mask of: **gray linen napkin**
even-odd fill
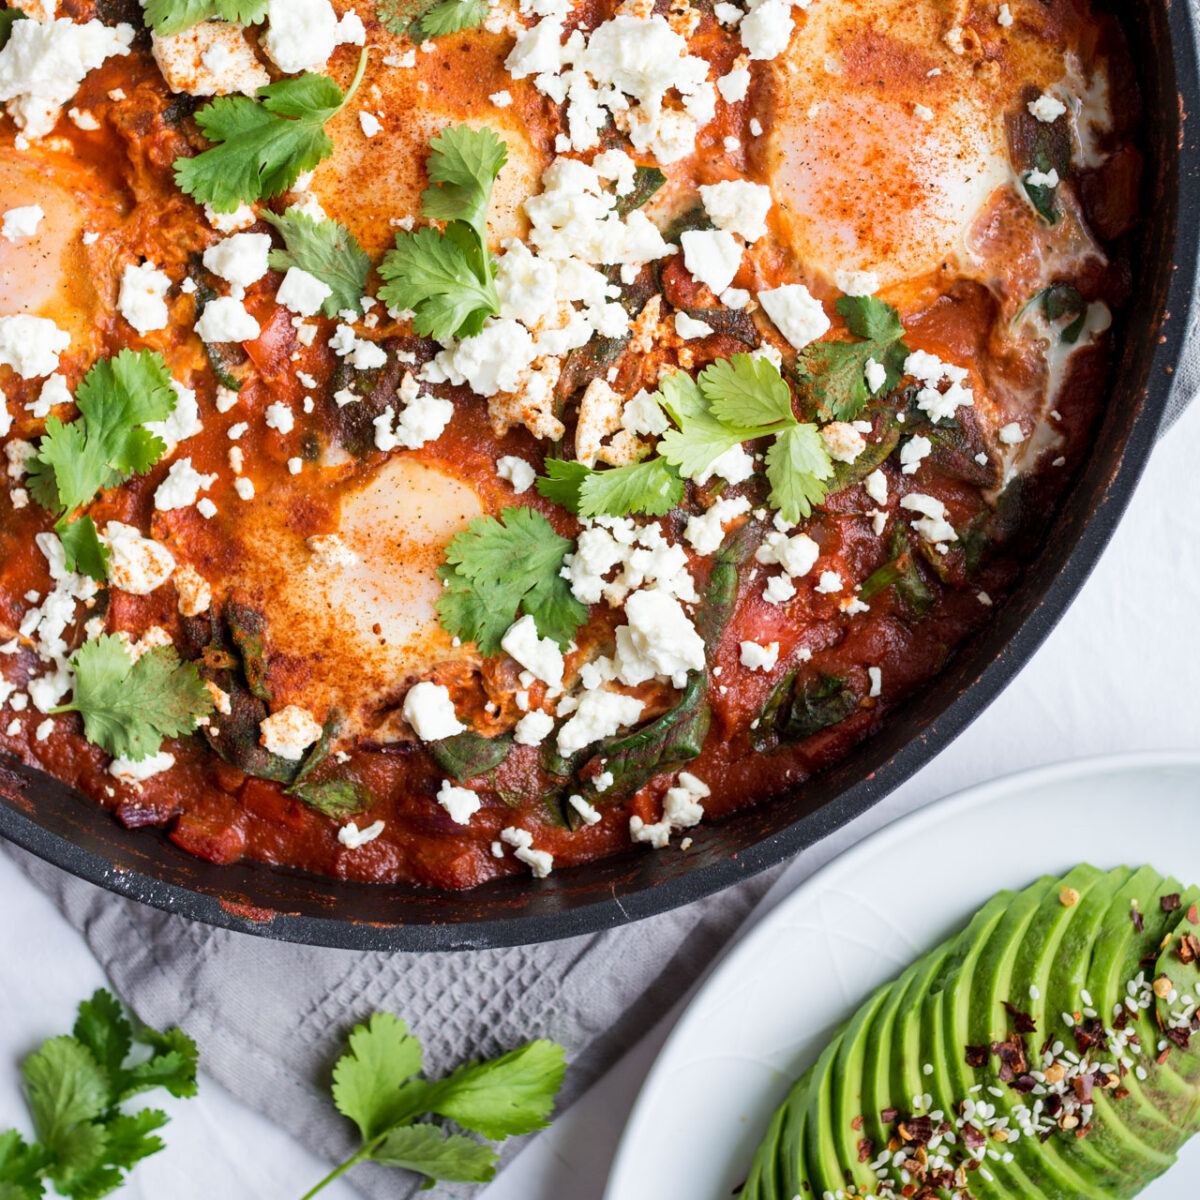
[[[565,1046],[570,1067],[558,1107],[565,1108],[669,1009],[727,941],[779,872],[774,870],[709,899],[626,927],[542,945],[444,954],[367,953],[297,946],[210,927],[109,894],[9,845],[6,850],[79,929],[114,985],[142,1020],[156,1026],[180,1025],[196,1039],[205,1072],[332,1162],[353,1151],[348,1124],[336,1116],[328,1097],[329,1071],[351,1026],[377,1010],[403,1015],[425,1046],[427,1070],[437,1076],[470,1056],[492,1056],[534,1037],[550,1037]],[[419,1184],[393,1171],[366,1165],[345,1178],[371,1200],[399,1200],[417,1195]],[[468,1196],[472,1188],[440,1185],[438,1196]],[[505,1146],[506,1160],[520,1148],[516,1139]]]
[[[352,1152],[351,1137],[328,1103],[328,1072],[351,1025],[380,1009],[403,1015],[425,1044],[427,1066],[436,1076],[469,1056],[490,1056],[536,1036],[550,1037],[565,1045],[570,1065],[559,1110],[576,1098],[686,991],[781,871],[781,867],[700,902],[623,928],[543,945],[494,950],[423,955],[341,951],[284,944],[205,926],[112,895],[12,847],[5,848],[80,930],[115,986],[142,1019],[156,1026],[179,1024],[197,1039],[206,1073],[332,1162]],[[1161,431],[1167,430],[1200,389],[1200,312],[1195,312]],[[402,1185],[396,1172],[365,1166],[346,1179],[372,1200],[404,1200],[417,1194],[419,1184]],[[444,1186],[439,1195],[465,1195],[472,1189]],[[519,1145],[510,1142],[503,1157],[512,1157]]]

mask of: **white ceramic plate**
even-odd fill
[[[1023,886],[1043,873],[1060,873],[1083,860],[1102,867],[1148,863],[1189,883],[1200,881],[1200,840],[1194,835],[1200,806],[1200,756],[1156,754],[1085,760],[1031,771],[970,789],[903,818],[869,837],[815,874],[775,908],[727,956],[688,1007],[647,1077],[623,1137],[607,1186],[606,1200],[728,1200],[745,1175],[770,1115],[798,1074],[816,1058],[830,1033],[877,985],[897,975],[913,958],[965,923],[974,910],[998,890]],[[1188,1144],[1175,1168],[1141,1194],[1148,1200],[1194,1200],[1200,1168],[1200,1137]]]

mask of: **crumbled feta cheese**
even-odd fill
[[[699,190],[706,212],[718,229],[728,231],[754,243],[767,233],[766,218],[773,204],[770,187],[741,180],[732,180],[701,186]]]
[[[190,457],[186,457],[173,462],[167,475],[155,492],[154,506],[157,511],[168,511],[196,504],[199,492],[208,489],[218,479],[216,474],[201,474],[193,468]]]
[[[228,234],[248,228],[256,222],[257,216],[254,208],[240,201],[237,207],[232,213],[221,213],[214,209],[211,204],[205,203],[204,208],[205,216],[210,225],[218,232]]]
[[[866,448],[865,438],[849,422],[832,422],[821,428],[820,433],[831,458],[835,461],[852,464]]]
[[[137,761],[121,756],[115,757],[109,765],[108,770],[113,777],[124,783],[136,784],[171,768],[175,762],[174,756],[167,751],[161,750]]]
[[[743,18],[738,27],[741,41],[751,59],[762,61],[774,59],[786,50],[790,42],[794,27],[792,15],[792,0],[762,0]]]
[[[706,662],[704,641],[675,598],[656,589],[632,593],[625,602],[626,625],[618,627],[615,633],[617,678],[624,684],[632,686],[658,676],[669,677],[675,687],[684,687],[689,672],[704,669]]]
[[[870,473],[863,481],[865,489],[868,495],[876,504],[881,506],[887,503],[888,489],[887,478],[883,471],[877,468]]]
[[[325,302],[332,294],[332,289],[319,279],[301,268],[293,266],[288,269],[276,295],[277,302],[300,316],[313,316],[320,310]]]
[[[150,262],[140,264],[127,264],[124,268],[119,289],[118,308],[121,314],[136,331],[142,335],[165,328],[170,320],[165,296],[172,282],[166,274]]]
[[[506,90],[502,90],[489,95],[489,99],[492,104],[499,108],[507,108],[514,102],[511,93]]]
[[[337,835],[339,843],[351,850],[356,849],[376,839],[385,830],[385,821],[377,820],[370,825],[360,830],[355,822],[351,821],[340,828]]]
[[[553,639],[539,637],[533,616],[525,615],[513,624],[504,635],[501,641],[501,648],[536,677],[552,687],[561,687],[564,671],[564,659],[560,649]]]
[[[674,319],[675,329],[679,337],[685,340],[706,337],[714,332],[713,327],[702,320],[694,319],[684,312],[677,312]]]
[[[1016,445],[1026,440],[1026,436],[1019,422],[1014,421],[1003,426],[998,432],[999,441],[1006,445]]]
[[[579,816],[587,826],[593,826],[601,821],[601,813],[582,796],[577,794],[573,794],[568,797],[568,802],[571,807]]]
[[[268,258],[271,247],[270,235],[258,233],[238,233],[225,238],[204,251],[203,263],[206,268],[229,283],[236,298],[240,298],[245,289],[264,276],[269,268]]]
[[[458,719],[448,690],[445,686],[427,681],[422,681],[411,687],[405,697],[402,715],[422,741],[440,740],[462,732],[465,727]]]
[[[1055,97],[1045,92],[1035,100],[1027,104],[1028,111],[1040,122],[1051,123],[1066,113],[1067,109],[1065,104]]]
[[[790,536],[782,532],[772,532],[767,535],[763,543],[755,552],[755,560],[764,565],[779,564],[790,577],[799,578],[808,574],[815,565],[820,555],[820,547],[808,534],[801,533]]]
[[[372,341],[358,337],[349,325],[339,324],[329,342],[330,347],[352,367],[357,370],[368,370],[385,366],[387,361],[386,352]]]
[[[0,235],[11,242],[33,236],[45,215],[44,211],[40,205],[35,204],[10,208],[4,212]]]
[[[722,98],[729,104],[740,102],[746,98],[751,81],[750,71],[745,67],[736,66],[717,80],[716,87]]]
[[[520,745],[540,745],[554,728],[554,719],[550,714],[539,710],[535,710],[527,713],[519,720],[514,728],[514,741]]]
[[[1012,26],[1014,21],[1009,4],[1005,3],[1000,6],[997,18],[998,24],[1002,27],[1007,28]]]
[[[376,447],[386,453],[400,445],[409,449],[417,449],[441,436],[454,414],[453,401],[427,393],[420,393],[418,383],[410,372],[406,372],[396,395],[407,403],[399,414],[389,408],[373,420]]]
[[[864,370],[864,377],[871,395],[877,394],[884,385],[887,378],[887,368],[872,357],[867,359]]]
[[[882,689],[882,669],[876,666],[867,667],[867,671],[870,682],[870,686],[869,697],[880,697]]]
[[[247,311],[241,301],[232,297],[217,297],[207,304],[195,327],[197,335],[206,343],[243,342],[257,339],[261,332],[258,321]]]
[[[750,510],[750,501],[743,497],[718,499],[703,515],[689,517],[683,536],[701,556],[711,555],[719,548],[725,537],[724,526]]]
[[[175,568],[175,559],[167,547],[150,538],[143,537],[135,527],[110,520],[103,530],[103,540],[107,541],[109,552],[109,581],[115,588],[136,595],[147,595],[169,579]]]
[[[217,509],[215,504],[208,497],[202,497],[197,504],[197,511],[205,518],[210,519],[216,515]]]
[[[603,689],[596,689],[584,692],[573,715],[560,728],[555,742],[560,755],[568,756],[602,738],[610,736],[624,726],[631,725],[639,719],[645,704],[639,699]]]
[[[800,350],[822,336],[830,327],[830,322],[821,305],[802,284],[792,284],[758,292],[758,299],[764,310],[787,340],[795,349]]]
[[[65,18],[46,21],[26,20],[14,22],[6,43],[0,53],[0,100],[7,102],[7,108],[24,138],[39,138],[53,131],[62,105],[71,99],[86,75],[110,57],[127,55],[134,35],[134,27],[124,23],[109,27],[97,19],[80,22]]]
[[[443,779],[436,800],[456,824],[468,825],[472,816],[482,805],[477,793],[469,789],[452,785],[449,780]]]
[[[680,242],[684,255],[684,264],[695,280],[709,287],[714,294],[719,295],[731,285],[740,265],[742,257],[742,246],[730,232],[723,230],[688,230],[681,235]]]
[[[24,314],[0,316],[0,366],[9,365],[21,378],[30,379],[48,375],[57,369],[60,354],[70,345],[70,336],[51,320]]]
[[[268,427],[282,434],[290,433],[294,429],[295,421],[294,415],[290,407],[278,400],[269,405],[265,411],[265,422]]]
[[[382,131],[383,125],[376,116],[365,110],[360,110],[359,115],[359,124],[363,134],[369,139],[378,135]]]
[[[842,578],[838,572],[832,571],[823,571],[820,576],[819,581],[814,590],[818,593],[825,594],[832,594],[842,591],[844,586]]]
[[[1024,181],[1028,186],[1050,188],[1056,187],[1060,181],[1057,169],[1052,168],[1047,172],[1035,169],[1028,172],[1024,177]]]
[[[260,41],[274,63],[286,74],[322,70],[335,46],[344,42],[363,44],[366,32],[361,21],[352,11],[339,20],[329,0],[267,0],[268,31]]]
[[[305,543],[312,556],[314,565],[324,569],[356,565],[360,560],[356,552],[342,540],[337,533],[322,535],[311,535],[305,539]]]
[[[177,595],[177,605],[179,613],[186,617],[195,617],[209,610],[212,599],[212,589],[206,580],[189,564],[184,563],[175,568],[174,579]]]
[[[235,480],[234,485],[234,489],[239,498],[246,502],[254,498],[255,492],[255,488],[253,482],[248,478],[242,476]],[[232,458],[233,451],[230,451]]]
[[[795,596],[796,589],[789,576],[783,574],[770,577],[764,589],[763,598],[769,603],[777,605],[785,602]]]
[[[740,641],[740,663],[751,670],[759,670],[765,672],[773,670],[777,663],[779,655],[779,642],[773,642],[765,646],[750,640]]]
[[[497,459],[497,475],[511,484],[514,492],[521,495],[532,486],[536,478],[536,473],[531,465],[522,458],[510,454]]]
[[[842,269],[834,271],[834,283],[843,293],[849,296],[867,296],[872,295],[879,290],[880,282],[877,274],[871,271]]]
[[[902,508],[922,514],[921,519],[914,522],[914,527],[925,541],[932,543],[945,542],[957,540],[957,534],[953,527],[946,519],[945,505],[935,497],[921,493],[910,493],[901,499],[900,504]]]
[[[934,116],[933,111],[928,107],[917,102],[913,107],[913,115],[919,120],[926,122],[932,121]]]
[[[918,435],[908,438],[901,447],[899,456],[902,473],[906,475],[914,475],[918,470],[921,463],[932,451],[932,444],[929,438]]]
[[[502,841],[514,847],[514,856],[530,868],[533,875],[537,878],[546,878],[553,869],[553,856],[548,852],[532,848],[532,835],[526,830],[513,827],[507,827],[501,831],[500,837]]]
[[[270,753],[291,761],[299,761],[307,748],[319,740],[322,733],[322,726],[307,709],[296,705],[289,705],[263,719],[260,723],[260,742]]]
[[[257,90],[271,82],[271,76],[257,58],[251,45],[246,39],[243,26],[228,21],[202,21],[175,34],[160,36],[152,32],[151,39],[153,55],[171,91],[198,96],[228,95],[234,92],[253,97]]]

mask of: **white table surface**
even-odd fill
[[[975,724],[920,774],[852,825],[800,857],[772,892],[776,897],[837,852],[897,816],[966,785],[1036,764],[1085,755],[1160,748],[1200,749],[1200,701],[1197,694],[1200,642],[1200,473],[1195,460],[1200,438],[1200,405],[1194,405],[1154,453],[1140,488],[1112,543],[1075,604],[1022,674]],[[199,1099],[163,1104],[173,1115],[165,1151],[137,1168],[122,1200],[277,1200],[295,1200],[328,1169],[301,1145],[229,1096],[211,1080],[203,1079]],[[105,980],[85,944],[6,858],[0,857],[0,1075],[0,1126],[29,1127],[18,1089],[18,1062],[44,1038],[70,1029],[75,1005]],[[480,1200],[599,1200],[613,1151],[638,1086],[668,1025],[665,1021],[549,1130],[531,1143]],[[341,1182],[325,1192],[330,1200],[347,1200],[357,1193]]]

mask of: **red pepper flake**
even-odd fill
[[[973,1068],[982,1068],[987,1065],[989,1052],[987,1045],[967,1045],[965,1055],[965,1061],[967,1065]]]
[[[1190,923],[1195,924],[1200,924],[1200,908],[1194,903],[1189,908],[1186,915]]]
[[[869,1138],[864,1137],[858,1141],[857,1145],[858,1153],[858,1161],[861,1163],[868,1163],[874,1156],[874,1142]]]
[[[899,1110],[894,1107],[887,1107],[880,1114],[880,1120],[884,1126],[889,1126],[899,1116]]]
[[[1168,1046],[1156,1057],[1156,1063],[1161,1066],[1161,1065],[1165,1064],[1168,1059],[1172,1049]]]
[[[1164,1031],[1164,1036],[1170,1041],[1182,1049],[1188,1049],[1190,1044],[1190,1033],[1184,1029],[1171,1028]]]
[[[860,1115],[853,1118],[851,1122],[851,1128],[856,1131],[860,1131],[864,1126],[864,1118]]]
[[[1200,957],[1200,941],[1195,934],[1188,933],[1181,936],[1181,944],[1176,953],[1182,963],[1186,964],[1197,961]]]
[[[1179,893],[1171,893],[1162,896],[1160,900],[1161,909],[1164,913],[1168,913],[1176,911],[1181,907],[1181,897]]]
[[[1007,1013],[1013,1018],[1015,1032],[1021,1034],[1036,1032],[1036,1023],[1031,1015],[1018,1009],[1008,1001],[1003,1001],[1002,1004]]]

